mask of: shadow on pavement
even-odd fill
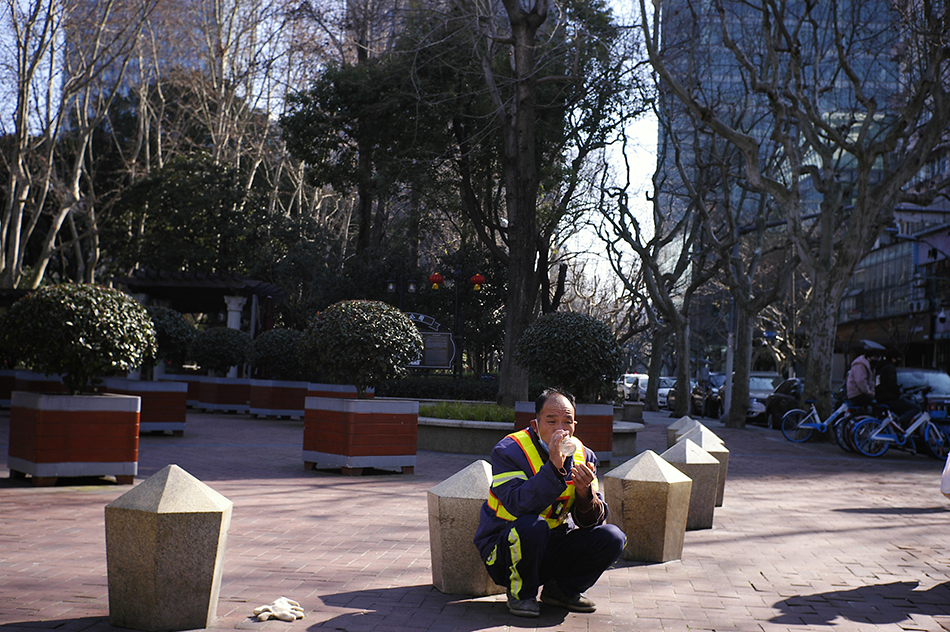
[[[880,507],[858,508],[845,508],[832,510],[840,513],[859,514],[901,515],[917,515],[946,513],[950,512],[950,507],[939,506],[941,507]]]
[[[56,619],[39,622],[29,621],[9,623],[0,625],[0,631],[11,632],[29,631],[38,629],[49,630],[67,630],[71,632],[92,632],[105,631],[127,632],[127,628],[120,628],[110,625],[108,617],[98,616]]]
[[[456,632],[473,632],[504,627],[533,629],[559,625],[564,621],[568,612],[563,609],[542,604],[541,616],[535,619],[515,617],[508,612],[503,596],[475,598],[443,594],[430,585],[415,585],[323,595],[321,599],[326,608],[351,611],[329,616],[329,612],[313,612],[320,619],[312,621],[308,629],[371,630],[418,628],[439,627],[438,622],[449,623]],[[304,622],[312,617],[309,612]]]
[[[950,581],[937,585],[927,590],[917,590],[918,581],[907,581],[865,586],[854,589],[796,596],[777,602],[773,607],[782,611],[781,615],[771,618],[772,623],[791,625],[830,625],[838,616],[857,623],[865,623],[877,625],[894,624],[910,619],[912,615],[940,616],[950,614]]]

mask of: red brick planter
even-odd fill
[[[365,468],[389,469],[412,474],[416,461],[418,426],[418,402],[407,400],[352,399],[307,397],[304,421],[303,459],[306,469],[340,468],[344,474],[357,475]]]
[[[205,376],[190,374],[166,374],[156,380],[162,382],[167,381],[185,383],[187,386],[187,395],[186,400],[188,408],[198,408],[200,403],[199,399],[201,382],[209,378]]]
[[[610,462],[612,458],[613,442],[613,406],[609,404],[576,404],[575,419],[577,423],[575,433],[585,446],[593,450],[601,462]],[[535,416],[534,402],[516,402],[515,423],[515,431],[526,428]]]
[[[103,383],[104,392],[117,394],[134,395],[141,398],[140,433],[169,432],[176,436],[183,436],[187,417],[188,384],[182,382],[164,381],[145,381],[122,378],[106,378]]]
[[[249,412],[249,407],[251,380],[246,378],[207,377],[200,381],[199,392],[199,408],[211,412],[222,412],[245,413]]]
[[[97,476],[114,476],[119,484],[132,484],[137,470],[140,397],[124,395],[60,395],[14,391],[12,395],[8,465],[13,479],[31,475],[35,486],[54,485],[58,477]]]
[[[302,381],[266,380],[252,379],[250,385],[250,414],[260,417],[287,417],[299,419],[304,418],[305,401],[308,394],[309,383]]]

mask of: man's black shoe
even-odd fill
[[[582,594],[578,594],[571,596],[567,595],[556,583],[553,582],[545,585],[541,595],[541,601],[547,604],[566,608],[573,612],[590,613],[596,611],[596,604]]]
[[[534,618],[540,616],[540,607],[538,603],[535,599],[530,599],[520,600],[509,597],[507,603],[508,608],[511,613],[516,616]]]

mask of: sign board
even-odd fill
[[[423,341],[423,351],[421,360],[412,366],[420,368],[438,368],[443,369],[451,368],[455,353],[455,345],[450,332],[432,332],[420,331]]]
[[[452,368],[456,350],[453,334],[430,316],[411,312],[405,313],[418,329],[423,341],[423,352],[420,360],[410,365],[414,368],[439,369],[447,369]]]

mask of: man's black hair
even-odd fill
[[[548,398],[554,395],[560,395],[566,398],[570,403],[576,412],[576,404],[574,395],[565,389],[558,387],[550,387],[543,390],[542,392],[536,400],[535,404],[536,418],[540,413],[541,409]]]

